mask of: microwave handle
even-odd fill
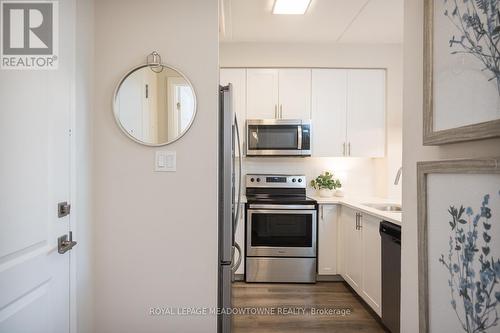
[[[297,132],[298,140],[297,149],[300,150],[302,149],[302,126],[298,125],[300,126],[297,126]]]

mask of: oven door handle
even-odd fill
[[[294,205],[272,204],[250,204],[248,209],[267,209],[277,213],[283,212],[285,210],[307,210],[312,211],[316,209],[315,205]]]
[[[248,214],[249,216],[249,220],[252,219],[250,215],[255,214],[269,214],[273,215],[286,214],[306,214],[316,216],[316,210],[292,209],[247,209]]]

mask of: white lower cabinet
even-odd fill
[[[333,275],[337,274],[337,238],[338,234],[337,230],[338,214],[338,205],[327,205],[323,204],[319,206],[318,231],[318,275]]]
[[[339,262],[340,272],[343,278],[370,307],[381,317],[381,242],[379,232],[380,219],[350,208],[342,205],[340,217],[339,253],[340,251]]]
[[[362,274],[362,268],[361,264],[362,260],[362,235],[357,229],[356,216],[357,212],[349,208],[344,206],[341,212],[342,235],[343,241],[343,268],[342,277],[357,291],[361,288]]]
[[[379,227],[381,220],[370,215],[362,214],[360,218],[360,222],[363,239],[363,263],[362,297],[375,311],[380,317],[381,313],[381,244],[381,240],[379,232]]]
[[[240,213],[239,218],[236,229],[235,238],[236,244],[237,242],[240,246],[241,250],[241,257],[242,259],[240,265],[237,270],[235,274],[244,274],[245,262],[244,264],[245,250],[245,204],[240,204]],[[237,260],[237,254],[235,254],[235,258],[233,259]]]

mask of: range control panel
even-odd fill
[[[307,184],[306,183],[306,177],[303,175],[287,175],[265,174],[246,174],[246,188],[256,187],[279,188],[305,188]]]

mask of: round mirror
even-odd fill
[[[179,70],[161,64],[145,64],[133,69],[125,75],[116,88],[114,96],[114,116],[119,126],[130,138],[139,143],[151,146],[159,146],[168,144],[178,139],[187,132],[195,117],[196,111],[196,98],[194,90],[188,79]]]

